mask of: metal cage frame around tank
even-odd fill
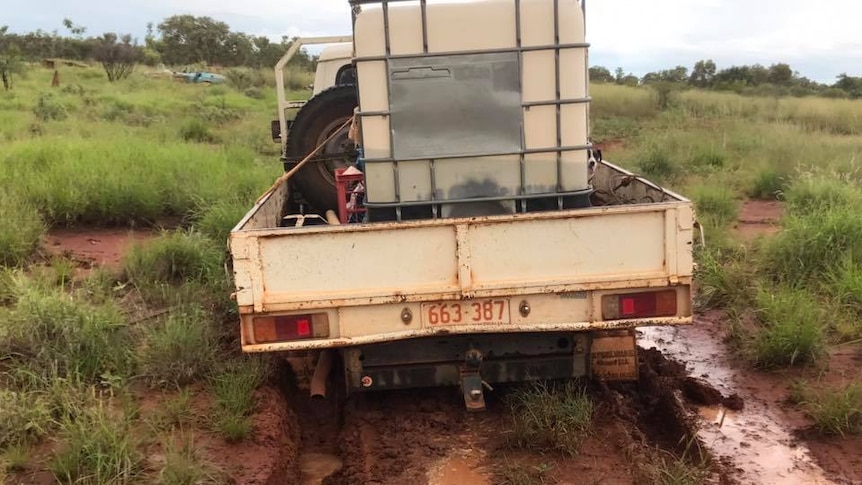
[[[390,125],[390,157],[380,158],[361,158],[364,164],[389,163],[393,166],[393,175],[396,203],[365,203],[366,207],[373,209],[395,208],[396,220],[402,220],[401,209],[405,207],[431,207],[433,218],[439,218],[439,208],[444,205],[496,201],[517,201],[516,212],[527,213],[527,200],[556,198],[558,210],[563,210],[565,197],[589,195],[593,188],[566,192],[562,190],[563,165],[562,152],[589,151],[594,146],[589,141],[589,106],[591,99],[589,92],[589,42],[560,44],[560,27],[559,0],[553,0],[554,18],[554,45],[522,46],[521,0],[513,0],[515,8],[516,47],[508,48],[446,52],[428,52],[427,0],[348,0],[351,7],[354,36],[356,19],[363,5],[380,5],[382,9],[385,43],[385,54],[381,56],[356,56],[353,60],[354,66],[363,61],[385,61],[387,72],[390,67],[390,60],[491,53],[517,53],[519,91],[523,86],[523,53],[534,51],[554,51],[555,78],[555,98],[551,100],[527,102],[521,101],[521,110],[527,110],[536,106],[556,106],[556,146],[547,148],[526,149],[524,124],[521,122],[520,135],[521,150],[480,154],[458,154],[434,157],[428,156],[397,159],[394,155],[394,139]],[[483,156],[499,156],[519,154],[520,176],[519,194],[510,196],[486,197],[441,200],[437,198],[435,167],[435,160]],[[391,45],[389,7],[391,3],[418,3],[421,14],[422,40],[423,50],[418,54],[391,54]],[[430,169],[431,200],[401,201],[398,162],[428,160]],[[561,99],[561,69],[560,52],[565,49],[583,49],[585,53],[585,78],[586,92],[584,98]],[[526,155],[536,153],[556,153],[556,191],[551,193],[527,194],[526,185]],[[562,146],[561,106],[569,104],[586,104],[588,142],[584,145]],[[372,117],[390,117],[391,111],[361,111],[357,112],[361,119]],[[390,109],[392,105],[391,76],[387,75],[387,102]],[[586,21],[586,0],[578,0]]]

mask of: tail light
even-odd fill
[[[677,290],[665,290],[663,291],[634,293],[617,295],[607,295],[602,297],[602,312],[604,320],[616,320],[642,318],[668,317],[677,315]]]
[[[252,339],[254,343],[269,343],[329,337],[329,324],[326,312],[317,314],[307,314],[284,316],[271,316],[255,317],[252,322]]]

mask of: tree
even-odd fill
[[[105,71],[110,82],[126,78],[133,72],[136,65],[140,59],[141,52],[133,45],[131,36],[127,34],[122,37],[119,42],[116,34],[112,33],[103,34],[101,41],[96,47],[94,51],[94,58],[101,63]]]
[[[862,98],[862,77],[854,77],[850,76],[845,73],[843,73],[838,76],[838,81],[832,86],[837,89],[840,89],[848,94],[851,98],[855,99]]]
[[[198,17],[191,15],[176,15],[166,19],[157,26],[162,38],[158,44],[158,49],[164,62],[168,64],[191,64],[202,62],[209,64],[228,64],[231,56],[230,46],[236,44],[230,40],[231,33],[228,24],[213,19],[209,17]]]
[[[695,65],[689,78],[689,84],[696,87],[704,88],[711,87],[713,83],[717,68],[715,62],[712,60],[700,60]]]
[[[794,77],[794,73],[789,65],[784,63],[780,63],[774,64],[768,69],[767,81],[772,84],[786,86],[790,85],[792,82]]]
[[[87,30],[86,27],[79,25],[75,25],[70,18],[64,18],[63,23],[64,27],[77,39],[82,39],[84,34]]]
[[[616,80],[612,73],[606,68],[601,66],[594,66],[589,68],[589,79],[591,82],[608,83],[612,83],[616,81]]]
[[[16,45],[11,44],[8,32],[8,26],[0,26],[0,81],[6,91],[11,90],[13,86],[13,75],[22,73],[24,66],[21,61],[20,52]]]

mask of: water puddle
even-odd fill
[[[699,408],[704,424],[699,433],[702,440],[716,455],[730,458],[741,471],[740,481],[747,484],[808,484],[827,485],[836,483],[826,478],[825,472],[813,460],[807,447],[792,436],[791,431],[769,406],[776,404],[765,397],[776,391],[765,382],[763,390],[758,388],[758,382],[740,385],[747,377],[744,370],[734,370],[724,344],[710,328],[711,322],[703,322],[690,327],[657,327],[640,329],[639,345],[645,348],[655,347],[668,357],[686,363],[691,375],[706,380],[726,395],[736,393],[745,401],[745,408],[740,411],[732,411],[720,406]]]
[[[451,454],[441,460],[435,465],[430,468],[428,474],[428,485],[490,485],[491,483],[486,471],[480,466],[481,458],[480,453],[472,449],[470,450],[462,450],[457,453]]]
[[[343,465],[342,460],[338,457],[333,455],[320,453],[308,453],[300,455],[299,462],[301,473],[300,485],[321,485],[324,479],[328,477],[340,469]]]

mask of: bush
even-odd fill
[[[760,290],[757,296],[758,318],[763,327],[757,330],[752,343],[753,359],[758,366],[767,367],[791,366],[816,360],[822,353],[824,341],[824,325],[821,324],[822,312],[815,297],[806,291],[784,287],[778,287],[772,291]]]
[[[166,233],[142,246],[134,246],[123,260],[124,273],[127,280],[137,285],[178,284],[189,282],[212,283],[223,278],[224,273],[222,267],[224,255],[211,240],[196,232],[177,231]]]
[[[211,316],[198,307],[186,307],[175,312],[162,321],[156,322],[144,328],[143,345],[139,353],[139,371],[154,385],[174,388],[189,384],[209,374],[219,355]]]
[[[66,106],[51,93],[40,93],[37,103],[34,109],[34,113],[39,120],[43,121],[60,121],[65,120],[68,116],[68,111]]]
[[[547,384],[537,383],[514,392],[510,397],[511,416],[513,424],[513,445],[519,448],[534,450],[555,451],[571,456],[577,455],[581,445],[590,432],[593,412],[593,405],[585,390],[570,382],[557,388]]]
[[[39,245],[42,237],[47,229],[46,225],[35,207],[8,191],[4,191],[0,196],[0,211],[3,215],[0,221],[0,265],[20,266],[26,262]]]
[[[218,137],[211,133],[209,125],[204,121],[194,118],[196,119],[190,119],[183,123],[180,129],[180,136],[184,141],[200,143],[218,143]]]
[[[242,92],[247,90],[250,88],[259,88],[266,85],[266,80],[259,70],[254,70],[246,68],[234,68],[228,70],[225,74],[230,84],[237,90]]]

